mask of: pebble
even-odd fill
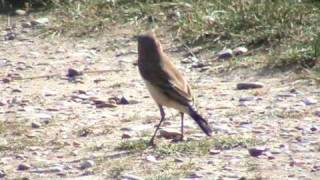
[[[23,164],[19,164],[17,168],[17,170],[23,171],[28,170],[32,167],[28,164],[22,163]]]
[[[316,109],[314,113],[316,117],[317,116],[320,117],[320,109]]]
[[[79,71],[72,68],[68,68],[66,76],[71,79],[73,79],[77,76],[79,76],[83,74]]]
[[[4,37],[5,40],[14,40],[16,37],[16,33],[14,32],[8,32]]]
[[[42,113],[38,113],[37,116],[40,120],[48,120],[52,119],[52,116],[50,114]]]
[[[237,55],[241,55],[249,51],[248,50],[248,49],[244,47],[238,47],[233,50],[234,55],[239,56]]]
[[[248,149],[249,154],[254,157],[257,157],[263,154],[267,149],[264,147],[256,147]]]
[[[31,21],[32,26],[44,26],[48,24],[49,23],[49,19],[45,17],[41,17],[43,18],[39,18]]]
[[[209,152],[210,155],[215,155],[220,153],[222,151],[214,149],[210,149]]]
[[[40,128],[41,126],[41,124],[37,122],[32,122],[31,125],[31,127],[37,129],[35,128]]]
[[[313,131],[313,132],[318,130],[319,129],[315,126],[313,126],[309,129],[312,131]]]
[[[183,159],[176,158],[175,157],[174,162],[180,163],[184,162]]]
[[[6,105],[6,101],[2,99],[0,99],[0,106],[2,106]]]
[[[154,163],[157,163],[158,161],[154,156],[150,155],[148,155],[147,157],[146,155],[146,159],[145,157],[146,161]]]
[[[8,142],[5,138],[1,138],[0,136],[0,147],[6,147],[8,144]]]
[[[308,97],[304,99],[303,98],[303,102],[306,104],[304,105],[314,105],[318,103],[319,102],[315,99]]]
[[[31,22],[22,22],[21,25],[23,28],[28,28],[32,27],[32,26]]]
[[[95,162],[91,160],[87,160],[83,161],[80,165],[80,169],[85,169],[93,167],[95,164]]]
[[[178,131],[174,129],[164,128],[166,129],[160,129],[160,133],[159,133],[161,137],[163,137],[167,139],[178,139],[182,136],[181,135],[180,131]]]
[[[242,101],[250,101],[254,100],[254,97],[252,96],[243,96],[239,98],[240,103]]]
[[[125,105],[129,104],[129,102],[125,97],[121,97],[119,103],[120,104]]]
[[[117,107],[117,105],[110,103],[107,102],[102,100],[93,100],[93,102],[97,109],[98,108],[113,108]]]
[[[294,94],[288,94],[282,93],[284,94],[279,94],[276,96],[283,98],[295,97],[298,95]]]
[[[230,49],[225,49],[217,53],[219,59],[227,59],[232,57],[233,53],[234,52]]]
[[[198,178],[203,178],[204,176],[198,172],[193,172],[187,177],[189,178],[193,178],[191,179]]]
[[[217,22],[215,18],[211,16],[203,16],[202,19],[204,21],[208,24],[211,24],[209,25],[216,23]]]
[[[267,151],[263,153],[264,155],[268,157],[269,160],[275,159],[275,157],[271,152]]]
[[[4,83],[8,83],[12,81],[12,79],[8,77],[6,77],[2,79],[3,84]]]
[[[124,127],[119,129],[122,131],[133,131],[133,129],[129,127]]]
[[[60,173],[64,171],[64,168],[61,166],[52,166],[54,167],[42,168],[38,168],[34,170],[33,170],[29,172],[38,173]]]
[[[126,174],[128,175],[123,175],[121,179],[122,180],[143,180],[143,178],[135,175]]]
[[[263,88],[265,85],[263,83],[257,82],[247,82],[245,83],[238,83],[237,85],[237,89],[239,90],[254,89],[259,88]]]
[[[6,175],[4,171],[2,170],[0,170],[0,178],[4,178]]]
[[[20,15],[21,16],[26,14],[26,11],[25,10],[17,9],[16,11],[15,9],[15,14]]]
[[[124,132],[121,137],[123,139],[128,139],[132,137],[132,134],[128,132]]]

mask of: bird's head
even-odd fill
[[[136,36],[136,38],[138,42],[138,50],[139,56],[157,55],[162,51],[160,42],[159,42],[154,33],[148,33],[148,34]]]

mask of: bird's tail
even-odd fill
[[[202,116],[198,114],[198,112],[194,110],[190,105],[188,108],[189,114],[196,122],[200,127],[204,133],[208,136],[211,136],[212,132],[212,130],[208,123]]]

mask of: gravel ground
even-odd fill
[[[209,120],[214,130],[214,138],[224,142],[233,139],[230,147],[216,146],[209,147],[210,151],[206,153],[200,153],[196,150],[191,152],[173,149],[171,153],[161,151],[161,147],[166,147],[171,144],[183,148],[193,142],[209,141],[189,117],[185,122],[187,139],[185,143],[177,143],[159,136],[156,141],[160,148],[145,148],[140,150],[122,149],[118,146],[142,139],[149,139],[160,117],[158,110],[145,88],[135,64],[137,58],[136,43],[131,38],[133,34],[120,32],[101,37],[81,39],[55,38],[42,39],[33,35],[34,28],[21,27],[25,22],[17,21],[17,27],[12,35],[2,25],[0,30],[4,39],[0,41],[0,137],[0,179],[107,179],[175,179],[179,178],[212,179],[319,179],[320,175],[320,90],[312,81],[299,79],[293,72],[267,73],[261,75],[260,71],[247,69],[221,74],[212,70],[214,66],[198,67],[199,62],[194,59],[185,59],[181,52],[171,52],[175,63],[186,75],[193,89],[199,111]],[[174,133],[180,129],[179,113],[167,109],[168,120],[163,127],[163,132]],[[243,90],[237,90],[237,84],[243,82],[259,82],[264,84],[262,88]],[[237,144],[242,138],[255,142],[244,146]],[[165,49],[175,49],[174,45],[163,39]]]

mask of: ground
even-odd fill
[[[42,38],[35,36],[34,29],[20,27],[22,22],[17,20],[16,37],[11,40],[0,40],[0,76],[2,80],[0,89],[0,175],[5,179],[57,179],[61,178],[72,179],[119,179],[123,178],[168,179],[187,178],[210,179],[316,179],[320,177],[320,124],[319,97],[320,91],[317,85],[308,79],[303,79],[292,71],[274,72],[259,68],[248,68],[225,72],[223,69],[228,62],[214,62],[209,66],[201,67],[193,65],[199,63],[186,60],[185,53],[169,39],[164,36],[160,36],[166,52],[172,56],[174,62],[185,75],[192,86],[199,112],[208,119],[214,130],[213,137],[209,138],[204,136],[190,117],[186,118],[186,142],[173,142],[162,137],[156,138],[157,147],[147,147],[146,142],[151,136],[160,117],[158,109],[148,93],[138,72],[136,64],[137,56],[136,43],[132,38],[133,34],[122,29],[131,29],[127,26],[119,26],[117,30],[92,37],[74,39],[66,37]],[[168,119],[163,128],[179,130],[180,120],[177,112],[166,109]],[[260,82],[264,84],[263,88],[248,90],[237,90],[236,85],[241,82]],[[66,75],[69,67],[84,73],[71,81]],[[264,152],[256,157],[249,154],[248,150],[263,147]],[[4,23],[1,28],[3,35],[7,33]]]

